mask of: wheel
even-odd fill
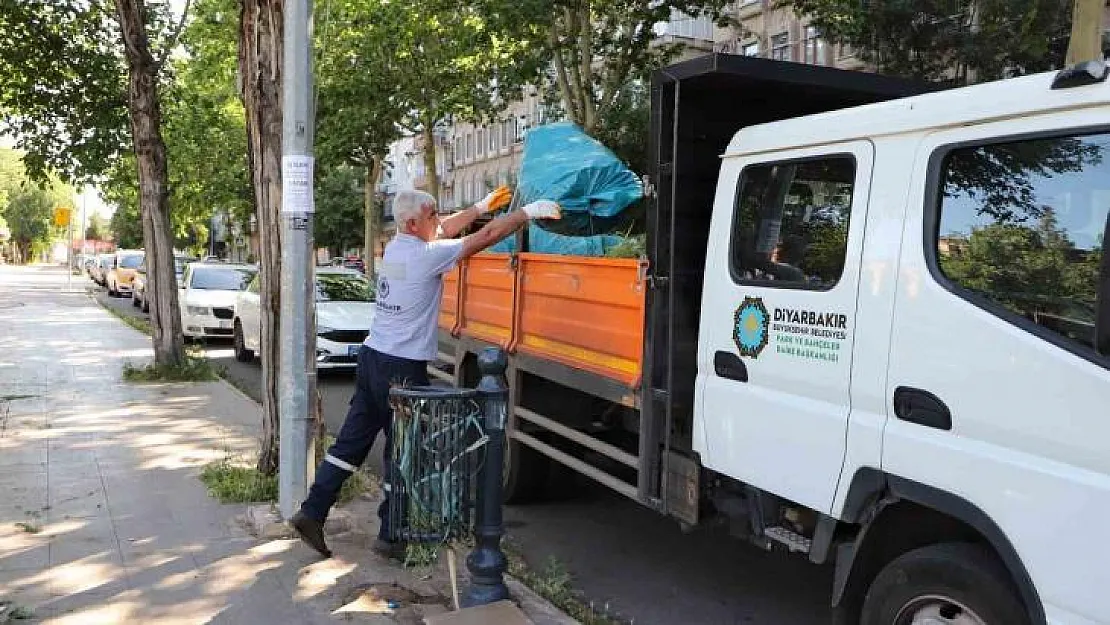
[[[1029,620],[1022,602],[1005,569],[993,553],[983,546],[967,543],[945,543],[917,549],[902,555],[885,566],[874,579],[865,597],[860,621],[861,625],[1028,625]]]
[[[107,288],[109,296],[114,298],[118,296],[118,292],[110,282],[107,286]]]
[[[131,297],[133,307],[138,308],[140,308],[141,304],[136,293],[133,290],[132,295],[132,299]]]
[[[254,352],[246,347],[243,334],[243,330],[240,322],[236,320],[233,331],[233,341],[235,357],[238,362],[253,362],[254,358]]]
[[[547,494],[547,486],[551,472],[552,462],[550,458],[520,442],[507,438],[505,445],[503,480],[503,503],[514,504],[532,503],[543,500]]]
[[[142,304],[141,309],[143,313],[149,313],[150,309],[149,302],[145,297],[142,300]]]

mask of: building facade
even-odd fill
[[[871,67],[861,59],[851,47],[832,44],[824,40],[806,18],[772,0],[736,0],[730,12],[736,22],[736,26],[720,27],[706,16],[692,17],[675,12],[668,22],[657,25],[654,30],[660,43],[684,42],[685,46],[679,60],[713,52],[736,54],[860,71],[871,71]],[[531,127],[551,121],[539,93],[533,90],[521,100],[510,104],[502,115],[495,120],[484,124],[457,123],[448,125],[437,133],[436,142],[440,205],[444,212],[468,206],[499,185],[515,183],[522,157],[524,135]],[[417,156],[412,184],[426,189],[427,178],[423,174],[423,159]],[[1110,7],[1104,18],[1104,31],[1110,32]],[[425,148],[418,138],[413,149],[419,151]]]

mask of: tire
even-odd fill
[[[910,551],[887,564],[873,580],[864,600],[860,625],[911,625],[916,617],[922,619],[932,616],[934,622],[974,625],[1029,625],[1029,619],[1022,601],[1012,583],[1008,573],[992,552],[983,546],[967,543],[944,543]]]
[[[110,282],[107,286],[107,288],[109,296],[113,298],[118,297],[119,293],[114,289],[112,284]]]
[[[548,494],[548,485],[553,462],[550,458],[515,440],[507,439],[505,447],[505,460],[503,476],[503,502],[507,504],[518,504],[533,503],[544,500]]]
[[[253,362],[254,358],[254,351],[246,348],[241,323],[236,319],[233,331],[233,341],[235,357],[237,361],[246,363]]]
[[[149,302],[145,297],[145,294],[144,297],[142,301],[141,311],[144,313],[149,313],[150,309]]]
[[[138,308],[142,307],[141,306],[140,300],[138,299],[137,295],[133,290],[131,299],[133,307]]]

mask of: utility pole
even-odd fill
[[[315,285],[312,245],[314,234],[313,159],[314,112],[312,104],[311,28],[312,24],[312,0],[286,0],[284,16],[282,169],[281,296],[279,366],[279,507],[283,518],[290,519],[305,498],[314,461],[311,455],[311,411],[309,398],[315,396]]]

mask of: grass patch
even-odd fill
[[[234,461],[229,455],[223,459],[205,466],[202,471],[200,478],[207,488],[209,494],[223,503],[257,503],[278,501],[279,479],[276,473],[272,476],[266,476],[260,473],[255,466]],[[351,475],[345,482],[338,496],[337,503],[342,505],[352,501],[371,487],[375,480],[360,469]]]
[[[183,382],[214,381],[220,378],[224,368],[212,364],[208,359],[196,352],[187,352],[182,362],[176,365],[159,365],[152,363],[148,365],[139,367],[128,362],[123,365],[123,379],[130,382]]]
[[[246,503],[275,502],[278,496],[278,475],[266,476],[259,472],[256,467],[236,465],[227,459],[204,466],[200,478],[205,485],[210,495],[217,498],[221,503]]]
[[[508,559],[508,573],[517,579],[561,610],[584,625],[620,625],[621,621],[610,615],[608,603],[601,612],[596,607],[593,602],[586,603],[572,587],[572,576],[556,558],[550,558],[542,570],[536,571],[532,570],[519,551],[507,541],[503,541],[503,549]]]
[[[33,534],[37,534],[41,532],[41,527],[37,524],[25,522],[18,522],[14,525],[21,530],[26,533]]]
[[[646,255],[646,235],[640,234],[635,235],[625,235],[621,242],[607,249],[605,253],[605,257],[616,258],[639,258]]]

